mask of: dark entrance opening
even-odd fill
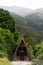
[[[19,47],[18,51],[17,52],[17,56],[21,57],[20,58],[20,60],[25,60],[25,56],[27,55],[26,48],[24,47]]]

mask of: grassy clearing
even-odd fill
[[[0,58],[0,65],[11,65],[10,61],[6,58]]]

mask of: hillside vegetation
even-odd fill
[[[39,18],[36,16],[36,18],[34,18],[35,16],[32,19],[34,18],[35,23],[32,21],[33,23],[32,23],[33,25],[31,25],[31,17],[29,18],[29,22],[26,17],[26,19],[20,16],[17,15],[10,12],[10,13],[7,10],[4,10],[4,9],[0,9],[0,58],[6,57],[11,60],[12,56],[15,51],[15,50],[18,44],[18,43],[20,41],[20,37],[22,37],[23,36],[27,44],[28,48],[30,48],[31,49],[32,55],[33,56],[33,59],[43,59],[43,48],[42,47],[43,47],[43,28],[39,30],[38,28],[36,28],[39,25],[37,21],[37,26],[35,27],[33,25],[36,25],[36,22],[37,20],[35,20],[36,19],[38,18],[38,21],[40,21],[40,18]],[[43,23],[43,21],[41,23]],[[39,23],[40,23],[40,22]]]
[[[43,31],[43,18],[42,14],[41,14],[37,12],[38,13],[33,13],[25,17],[27,20],[28,22],[26,23],[34,28],[39,29],[37,30]]]
[[[17,45],[17,43],[16,45],[18,38],[19,40],[19,35],[18,31],[16,31],[15,25],[15,21],[11,14],[6,10],[0,9],[0,57],[6,56],[6,58],[7,56],[10,60],[14,52]]]
[[[38,23],[36,27],[34,27],[31,25],[31,21],[34,26],[35,26],[35,23],[32,22],[30,18],[29,17],[30,21],[29,21],[22,17],[18,15],[14,14],[11,14],[14,16],[16,23],[16,28],[20,33],[22,36],[27,32],[27,33],[30,32],[32,40],[32,43],[38,43],[43,40],[43,31],[40,30],[36,28],[38,26]],[[36,21],[36,20],[35,19],[35,21]]]
[[[32,19],[33,19],[32,21],[30,16],[28,17],[30,18],[24,18],[15,14],[11,14],[14,16],[16,23],[16,28],[20,33],[21,36],[24,36],[25,41],[28,43],[28,49],[30,44],[31,45],[32,55],[33,53],[33,58],[38,59],[43,59],[43,51],[42,53],[43,49],[42,50],[43,42],[43,28],[40,29],[41,26],[39,27],[40,22],[42,24],[43,24],[43,20],[41,19],[39,18],[41,17],[36,16],[37,14],[35,16],[33,13],[32,18],[33,17]],[[34,15],[34,18],[33,16]],[[36,25],[36,23],[37,23],[37,24]],[[33,25],[34,25],[34,26],[33,27]],[[36,26],[36,27],[35,28],[35,26]],[[38,27],[40,28],[37,28]]]

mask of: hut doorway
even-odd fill
[[[27,53],[26,52],[26,48],[24,47],[19,47],[17,54],[18,57],[19,55],[20,59],[21,60],[25,60],[25,57]]]

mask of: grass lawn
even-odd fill
[[[0,58],[0,65],[11,65],[10,61],[6,58]]]

